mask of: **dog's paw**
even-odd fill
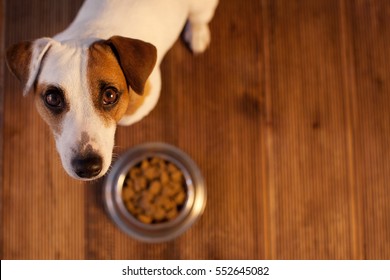
[[[185,29],[184,34],[184,39],[188,44],[194,54],[199,54],[205,51],[210,43],[211,39],[210,31],[208,25],[209,24],[201,23],[194,23],[188,22]]]

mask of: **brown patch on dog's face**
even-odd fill
[[[113,120],[116,124],[126,112],[129,102],[129,91],[125,77],[117,60],[110,47],[102,42],[96,42],[90,46],[88,55],[87,74],[87,81],[92,95],[92,99],[95,108],[98,113],[104,120],[107,126],[113,123]]]

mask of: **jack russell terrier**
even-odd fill
[[[194,53],[201,53],[206,49],[210,41],[209,24],[219,0],[86,0],[75,19],[67,29],[53,37],[18,43],[7,50],[6,58],[9,69],[24,85],[24,96],[32,92],[39,113],[52,130],[56,141],[56,146],[64,168],[70,176],[82,180],[92,180],[103,176],[111,165],[116,125],[130,125],[142,119],[155,107],[160,94],[161,80],[159,66],[163,57],[179,36],[188,19],[184,34],[184,38]]]

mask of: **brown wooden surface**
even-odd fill
[[[110,221],[103,208],[101,188],[102,180],[92,183],[82,183],[69,178],[61,166],[50,131],[37,114],[30,95],[23,99],[19,85],[6,69],[2,58],[0,69],[0,175],[1,197],[0,255],[4,259],[390,259],[390,6],[387,0],[261,0],[222,0],[211,24],[212,44],[205,54],[194,57],[179,39],[162,63],[163,87],[159,104],[147,118],[131,127],[120,127],[117,131],[115,153],[120,154],[136,144],[152,141],[161,141],[173,144],[187,152],[198,164],[207,182],[208,202],[204,215],[190,230],[176,240],[160,244],[145,244],[134,240],[123,233]],[[17,41],[53,35],[69,25],[82,0],[44,1],[2,0],[0,9],[1,21],[1,52],[3,57],[5,47]]]

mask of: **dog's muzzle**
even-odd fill
[[[100,174],[101,170],[102,170],[103,162],[102,157],[97,154],[93,153],[88,153],[90,154],[83,155],[79,155],[73,158],[71,162],[74,172],[81,178],[82,178],[86,179],[95,177]]]

